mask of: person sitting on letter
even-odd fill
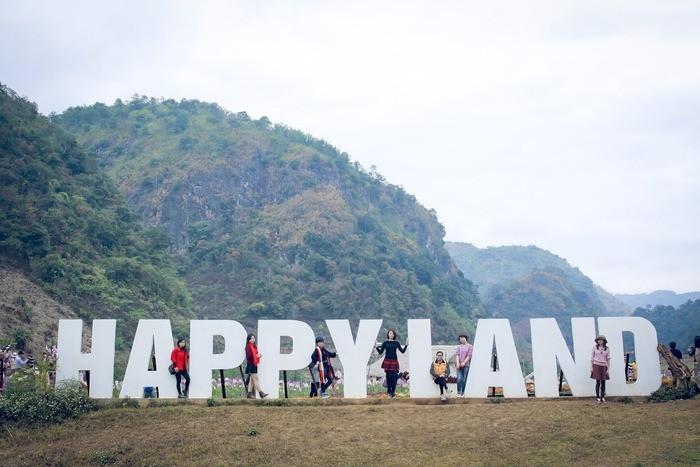
[[[444,355],[442,351],[437,351],[435,361],[431,364],[430,373],[435,383],[440,386],[441,401],[446,401],[447,379],[450,374],[450,367],[444,359]]]

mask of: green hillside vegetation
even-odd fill
[[[594,283],[577,268],[573,267],[563,258],[535,246],[504,246],[481,249],[467,243],[448,242],[447,247],[455,262],[465,275],[476,284],[485,303],[496,315],[518,319],[522,317],[557,316],[594,316],[603,315],[608,312]]]
[[[69,306],[82,318],[121,318],[119,346],[124,335],[134,330],[136,320],[140,318],[189,316],[189,298],[185,285],[178,277],[167,252],[169,240],[166,234],[153,229],[142,229],[137,218],[128,208],[113,182],[99,170],[94,156],[82,150],[76,141],[38,112],[35,104],[17,96],[12,90],[0,85],[0,266],[17,270],[47,291],[60,302]],[[2,337],[18,334],[16,329],[7,329],[3,326],[0,330]],[[33,332],[30,315],[26,321],[25,334]]]
[[[131,101],[72,108],[52,118],[94,153],[146,225],[164,227],[171,237],[172,250],[192,294],[195,311],[200,317],[237,319],[252,327],[259,318],[302,319],[314,323],[326,318],[384,318],[386,325],[404,327],[406,317],[432,317],[437,338],[450,338],[463,329],[473,329],[473,318],[484,313],[475,288],[460,272],[443,246],[444,231],[433,211],[427,210],[401,188],[389,184],[375,171],[367,171],[326,142],[281,125],[274,125],[265,117],[253,121],[244,112],[233,114],[213,104],[191,100],[174,101],[135,96]]]
[[[555,317],[565,337],[569,340],[571,333],[571,317],[590,316],[621,315],[626,311],[626,307],[601,288],[597,286],[577,268],[573,267],[563,258],[535,246],[511,246],[491,247],[482,249],[467,243],[447,242],[446,247],[463,273],[478,286],[480,296],[487,310],[495,316],[510,319],[522,359],[526,362],[530,360],[529,319],[540,317]]]
[[[656,328],[659,341],[667,345],[672,341],[677,342],[679,350],[685,353],[688,347],[692,346],[694,342],[694,337],[700,335],[700,300],[689,300],[678,307],[659,305],[652,308],[646,308],[638,307],[634,312],[634,316],[639,316],[647,319],[653,323]]]
[[[526,318],[571,316],[597,316],[604,313],[604,309],[597,298],[576,287],[561,269],[552,267],[535,269],[522,277],[509,281],[502,285],[491,288],[488,294],[488,301],[490,309],[496,316],[508,317],[515,320]]]

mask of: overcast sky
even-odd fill
[[[425,206],[436,209],[449,239],[478,245],[535,244],[566,258],[599,284],[613,292],[640,292],[664,288],[679,291],[700,290],[700,2],[694,1],[408,2],[239,2],[42,2],[1,0],[0,21],[0,80],[37,103],[44,114],[98,101],[109,103],[135,94],[216,101],[225,108],[293,126],[330,142],[367,167],[374,165],[391,183],[402,185]]]

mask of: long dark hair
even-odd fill
[[[176,345],[179,349],[180,347],[180,343],[185,342],[186,342],[186,339],[182,338],[179,338]],[[183,350],[187,350],[187,346],[185,345],[183,348]]]
[[[246,341],[246,345],[251,343],[250,342],[250,341],[252,337],[255,337],[255,334],[251,333],[250,332],[247,336]]]

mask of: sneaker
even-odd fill
[[[328,393],[322,393],[321,396],[321,398],[326,399],[330,397]]]
[[[248,399],[253,399],[255,398],[255,394],[251,392],[247,392],[246,397]]]
[[[458,393],[457,396],[457,398],[463,398],[463,394]]]
[[[182,394],[179,394],[178,397],[178,399],[183,399],[186,397]]]
[[[444,401],[442,402],[446,401],[446,396],[445,394],[441,394],[441,398],[440,396],[441,401]]]
[[[261,399],[267,398],[266,397],[270,394],[261,391],[259,393]]]
[[[601,399],[600,398],[596,398],[596,402],[600,403],[601,401]]]
[[[606,399],[605,398],[601,398],[601,402],[606,403],[607,403]]]

